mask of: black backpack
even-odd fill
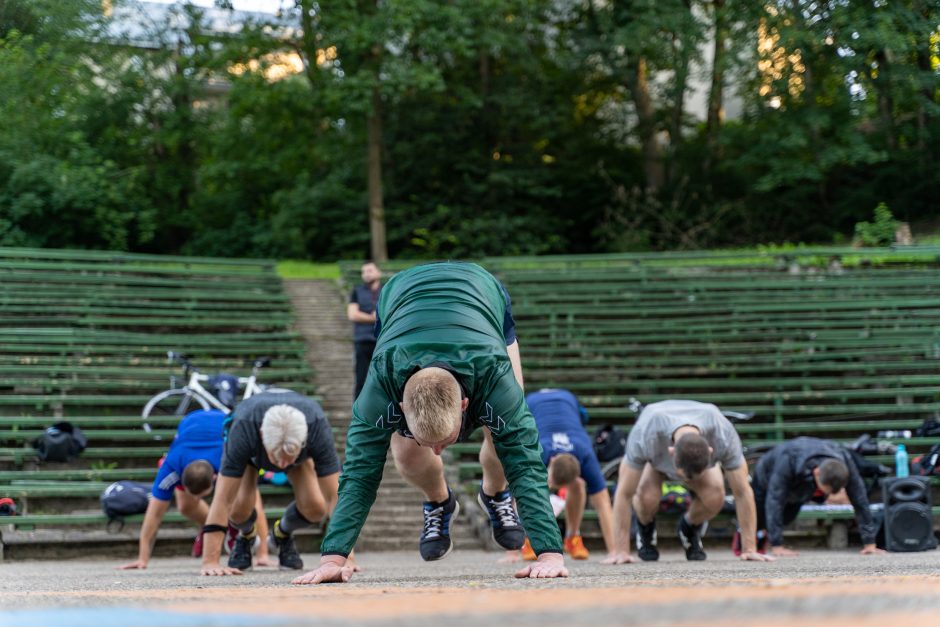
[[[68,422],[58,422],[47,428],[43,435],[36,439],[34,443],[40,461],[57,462],[66,462],[78,456],[87,446],[87,439],[80,429]]]
[[[105,489],[100,498],[102,508],[108,519],[107,527],[109,531],[118,531],[124,527],[124,517],[146,512],[151,495],[151,484],[122,480],[113,483]]]
[[[915,437],[929,437],[940,436],[940,421],[932,419],[926,419],[914,432]]]
[[[627,439],[627,434],[609,424],[601,427],[595,432],[593,445],[594,451],[600,463],[608,462],[624,456]]]
[[[921,476],[940,476],[940,443],[936,443],[925,455],[912,459],[911,469],[914,474]]]

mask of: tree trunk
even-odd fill
[[[632,95],[638,118],[638,131],[641,139],[643,164],[647,192],[656,192],[663,186],[663,167],[656,132],[655,115],[649,91],[647,60],[642,56],[637,58],[635,65],[628,72],[628,87]]]
[[[383,262],[388,260],[384,206],[383,200],[381,155],[382,151],[382,130],[381,101],[379,88],[377,84],[372,88],[372,100],[367,122],[368,130],[368,199],[371,246],[371,259],[377,262]]]
[[[889,74],[890,70],[886,51],[881,49],[876,52],[877,70],[877,78],[870,73],[870,77],[876,87],[878,94],[878,106],[882,129],[887,146],[892,151],[897,148],[895,133],[894,106]]]
[[[717,159],[717,151],[718,135],[723,119],[723,100],[725,53],[726,43],[728,36],[724,12],[724,0],[714,0],[713,4],[714,12],[714,40],[713,63],[707,113],[706,132],[707,153],[706,158],[710,164]]]

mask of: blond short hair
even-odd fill
[[[577,479],[581,473],[581,468],[579,460],[573,455],[568,453],[562,453],[555,456],[550,460],[549,467],[549,472],[552,485],[559,487],[568,485]]]
[[[265,412],[261,426],[262,443],[270,456],[281,453],[289,457],[295,457],[299,455],[305,444],[308,428],[305,416],[301,411],[291,405],[282,404],[272,406]]]
[[[429,443],[441,442],[451,436],[461,423],[461,391],[458,382],[447,370],[435,367],[428,367],[418,371],[409,378],[405,385],[402,406],[408,426],[413,435]]]

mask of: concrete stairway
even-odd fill
[[[344,452],[345,434],[351,417],[352,397],[354,385],[352,331],[345,314],[347,299],[333,280],[291,280],[285,282],[285,291],[289,294],[293,304],[296,328],[305,338],[309,363],[314,372],[314,382],[322,404],[332,424],[338,428],[337,449],[342,457]],[[358,551],[391,550],[416,550],[423,523],[421,504],[424,495],[403,480],[389,457],[377,498],[357,544]],[[455,545],[461,548],[481,548],[481,544],[469,521],[472,517],[461,514],[452,533]]]

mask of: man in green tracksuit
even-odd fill
[[[439,560],[451,551],[450,526],[460,506],[445,482],[440,452],[482,426],[485,436],[480,456],[484,477],[477,500],[490,517],[495,540],[506,549],[520,549],[527,533],[538,560],[515,574],[519,577],[567,577],[562,554],[562,541],[550,504],[537,427],[523,397],[521,366],[508,294],[494,277],[476,264],[449,262],[416,266],[393,277],[383,289],[378,303],[376,329],[377,343],[364,388],[356,400],[346,442],[346,457],[339,485],[339,499],[321,547],[320,567],[294,580],[298,584],[347,581],[355,568],[346,562],[376,496],[389,447],[401,474],[425,493],[424,529],[419,546],[423,560]],[[512,508],[512,495],[516,498],[525,529]]]

